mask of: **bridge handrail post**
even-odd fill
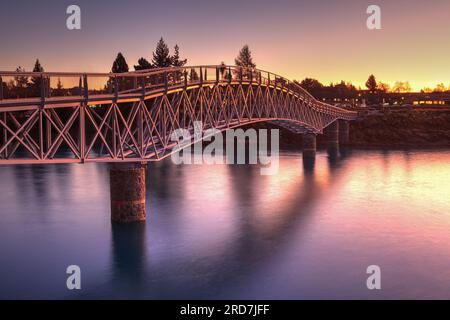
[[[228,71],[228,83],[230,84],[232,80],[231,66],[230,68],[229,66]]]
[[[0,78],[0,100],[3,100],[3,81],[1,75]]]
[[[203,74],[202,67],[200,67],[200,83],[202,86],[203,82]]]
[[[216,67],[216,84],[220,83],[219,82],[220,72],[218,67]]]
[[[88,79],[86,74],[83,75],[83,79],[84,99],[87,104],[89,98]]]
[[[262,75],[260,71],[258,74],[258,85],[261,85],[262,83]]]
[[[249,81],[251,85],[253,81],[253,73],[251,69],[249,72]]]
[[[142,77],[141,80],[141,99],[144,100],[145,96],[145,77]]]
[[[45,82],[43,74],[41,74],[40,79],[40,94],[41,96],[40,108],[43,109],[45,104]]]
[[[164,89],[167,94],[168,88],[168,73],[166,70],[164,73]]]
[[[240,84],[242,84],[243,78],[243,70],[241,66],[239,69],[239,80]]]
[[[184,71],[184,85],[185,89],[187,88],[188,84],[188,73],[186,69]]]
[[[116,74],[114,77],[114,101],[117,102],[118,98],[118,79]]]

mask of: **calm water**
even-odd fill
[[[319,153],[314,170],[304,170],[300,153],[285,153],[281,156],[279,175],[261,176],[259,166],[241,166],[209,165],[175,166],[168,162],[150,165],[148,178],[148,221],[143,224],[119,226],[111,225],[109,218],[109,179],[107,166],[94,164],[79,165],[23,166],[0,167],[0,298],[217,298],[254,299],[357,298],[450,298],[450,151],[354,151],[342,159],[333,160],[324,152]],[[80,265],[82,272],[82,291],[66,290],[66,267],[72,264]],[[382,273],[382,291],[369,291],[366,287],[366,267],[373,264],[380,265]]]

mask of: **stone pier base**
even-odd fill
[[[110,165],[110,184],[111,206],[111,221],[123,223],[139,221],[145,221],[146,217],[146,164],[138,163],[114,163]]]
[[[339,145],[339,121],[335,121],[323,130],[326,138],[327,145],[329,149],[338,149]]]
[[[316,153],[316,135],[313,133],[305,133],[303,137],[303,158],[306,159],[315,159]]]
[[[339,120],[339,143],[341,146],[345,146],[349,144],[349,121],[343,120]]]

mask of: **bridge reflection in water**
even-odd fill
[[[364,287],[367,266],[376,262],[388,271],[383,278],[384,289],[376,296],[391,298],[448,297],[449,274],[444,271],[450,263],[449,204],[445,192],[449,189],[450,153],[443,151],[412,152],[394,151],[353,151],[352,155],[332,161],[326,151],[318,151],[314,169],[302,170],[302,161],[299,152],[282,153],[279,174],[274,176],[260,176],[258,166],[174,166],[170,163],[154,163],[149,166],[147,200],[148,218],[146,222],[122,226],[109,223],[109,190],[104,187],[108,180],[108,167],[102,164],[27,166],[0,166],[0,176],[5,186],[0,194],[0,222],[3,227],[0,236],[0,253],[7,259],[2,259],[0,298],[96,298],[101,297],[178,298],[370,298],[373,294]],[[68,292],[65,287],[65,270],[68,264],[78,264],[82,269],[82,292]]]

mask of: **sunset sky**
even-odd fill
[[[89,71],[108,72],[115,57],[119,51],[123,53],[131,69],[141,56],[150,60],[157,41],[162,35],[171,48],[178,42],[182,57],[188,58],[188,65],[228,63],[233,65],[236,54],[244,44],[248,44],[253,53],[257,67],[277,73],[291,79],[316,78],[325,84],[345,80],[362,87],[371,72],[381,81],[393,84],[396,80],[409,81],[414,91],[426,87],[433,87],[442,82],[448,87],[450,83],[450,0],[419,1],[407,0],[383,1],[327,0],[251,0],[229,0],[225,1],[203,0],[174,0],[170,1],[142,0],[110,1],[101,0],[49,1],[16,0],[1,3],[0,16],[0,70],[9,71],[20,65],[31,71],[35,59],[39,58],[46,71]],[[71,31],[66,28],[66,7],[71,4],[78,4],[82,11],[82,30]],[[366,10],[369,4],[378,4],[382,11],[382,30],[369,31],[366,26]]]

